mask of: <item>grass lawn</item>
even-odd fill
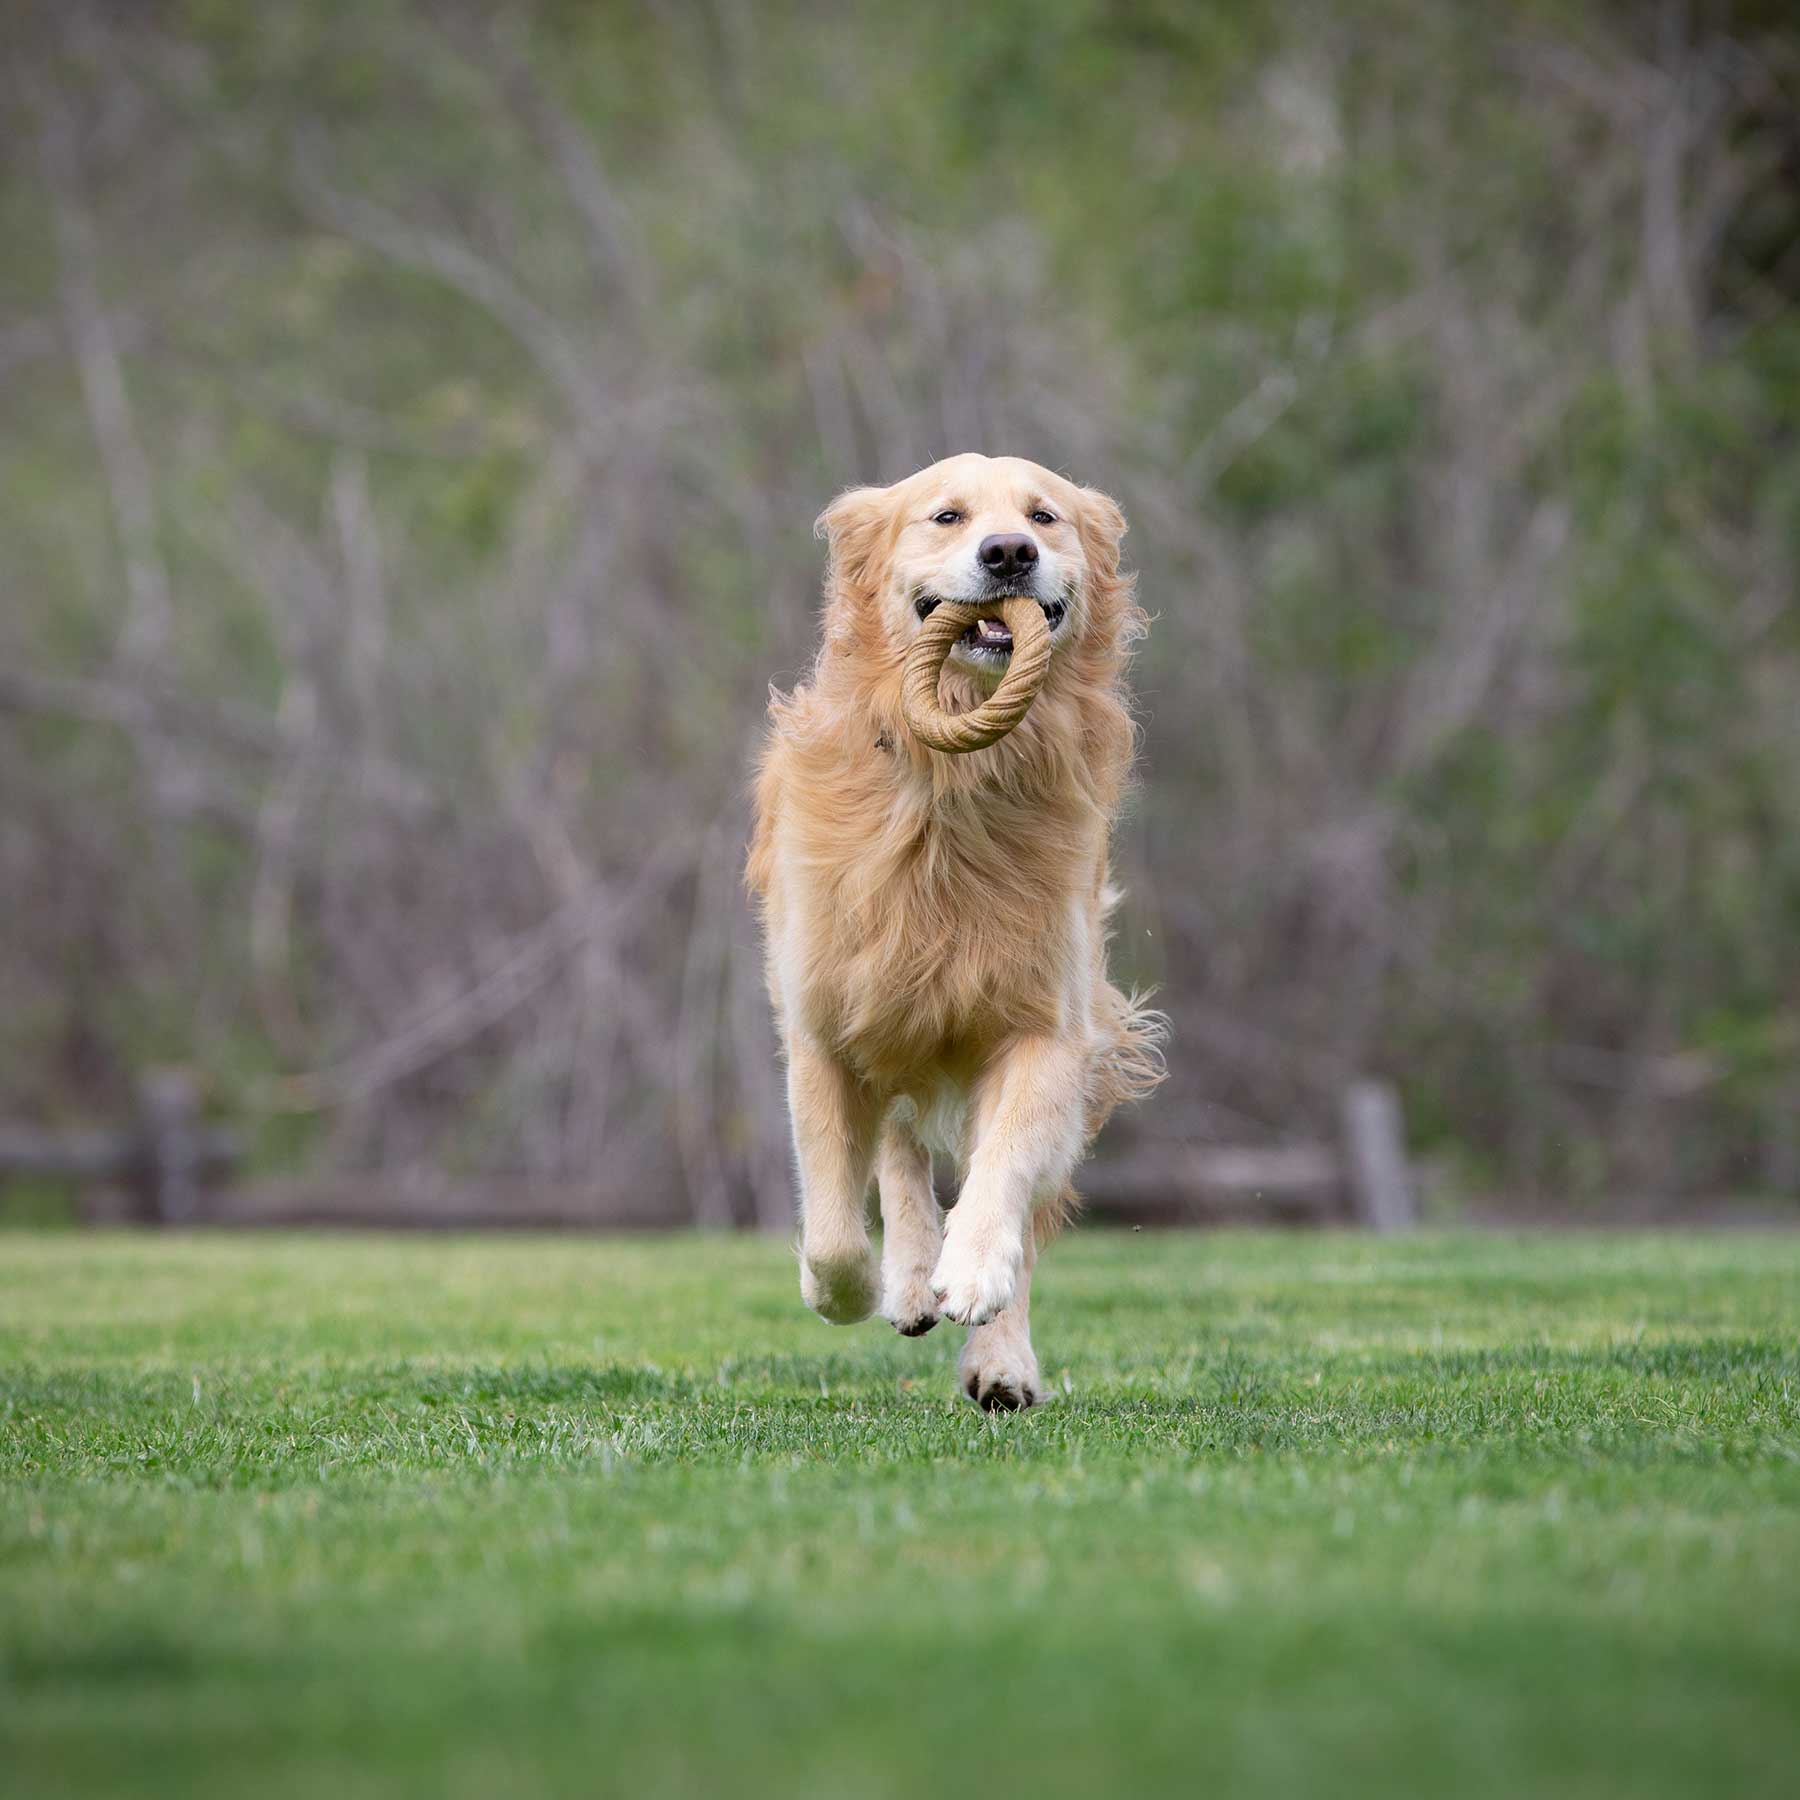
[[[723,1237],[621,1241],[0,1235],[0,1787],[9,1796],[153,1791],[181,1795],[823,1794],[1224,1792],[1611,1796],[1793,1794],[1800,1774],[1800,1236],[1554,1238],[1132,1235],[1085,1231],[1048,1253],[1033,1296],[1039,1353],[1057,1400],[1029,1415],[983,1415],[954,1393],[955,1329],[906,1342],[878,1323],[840,1332],[803,1313],[783,1247]]]

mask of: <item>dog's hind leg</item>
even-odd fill
[[[882,1127],[877,1160],[877,1173],[883,1229],[881,1314],[903,1335],[920,1336],[938,1323],[939,1311],[930,1281],[942,1247],[942,1213],[933,1191],[931,1155],[910,1123],[890,1115]]]
[[[878,1298],[878,1276],[867,1228],[865,1201],[881,1112],[878,1097],[848,1069],[795,1032],[789,1043],[788,1072],[789,1101],[801,1187],[801,1292],[806,1304],[832,1323],[849,1324],[869,1317]]]
[[[985,1410],[1019,1410],[1038,1404],[1045,1392],[1030,1338],[1029,1311],[1030,1280],[1036,1254],[1034,1230],[1028,1225],[1024,1234],[1024,1259],[1013,1303],[990,1321],[970,1329],[960,1362],[960,1378],[965,1393]]]

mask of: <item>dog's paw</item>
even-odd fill
[[[801,1257],[800,1274],[801,1295],[807,1306],[831,1323],[849,1325],[867,1319],[875,1309],[879,1292],[878,1274],[872,1253],[865,1252],[834,1257]]]
[[[917,1337],[929,1332],[939,1321],[939,1305],[932,1291],[929,1270],[910,1269],[900,1272],[883,1269],[883,1294],[880,1313],[902,1336]]]
[[[1007,1308],[1015,1297],[1023,1262],[1022,1245],[1009,1235],[1003,1242],[972,1240],[972,1234],[959,1235],[952,1227],[930,1282],[940,1314],[964,1325],[977,1326],[987,1323]]]
[[[1021,1352],[1015,1348],[987,1346],[977,1352],[971,1347],[973,1353],[964,1355],[960,1373],[964,1393],[985,1411],[1018,1411],[1037,1405],[1045,1398],[1045,1392],[1038,1364],[1028,1347]]]

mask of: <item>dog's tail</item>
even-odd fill
[[[1149,995],[1134,990],[1127,994],[1108,982],[1101,982],[1096,998],[1095,1036],[1098,1044],[1089,1079],[1085,1121],[1086,1137],[1090,1142],[1120,1105],[1143,1098],[1165,1078],[1166,1070],[1162,1049],[1170,1026],[1166,1015],[1148,1005]]]
[[[1096,1037],[1099,1048],[1090,1070],[1084,1125],[1086,1142],[1090,1143],[1118,1106],[1143,1098],[1167,1076],[1162,1047],[1169,1032],[1168,1016],[1148,1005],[1149,995],[1134,991],[1127,993],[1103,981],[1096,999]],[[1053,1201],[1038,1207],[1033,1218],[1037,1246],[1048,1244],[1076,1216],[1081,1200],[1073,1185],[1066,1183]]]

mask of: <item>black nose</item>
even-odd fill
[[[1012,577],[1033,566],[1038,561],[1038,549],[1033,539],[1024,533],[990,535],[981,542],[977,553],[979,561],[994,578]]]

